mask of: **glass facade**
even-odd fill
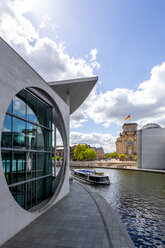
[[[52,192],[52,119],[52,107],[40,99],[28,90],[24,89],[17,94],[9,105],[5,118],[3,126],[1,146],[2,154],[2,165],[9,188],[16,201],[24,208],[29,209],[51,196]]]

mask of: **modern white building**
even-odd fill
[[[1,245],[23,228],[69,193],[69,117],[83,102],[92,90],[98,79],[97,77],[86,78],[51,82],[47,82],[0,37],[0,131],[1,135],[0,170],[0,245]],[[61,135],[64,147],[64,157],[63,164],[57,177],[53,180],[52,173],[52,138],[56,145],[55,135],[53,136],[53,130],[57,128]]]
[[[158,124],[152,123],[151,123],[144,125],[139,131],[138,129],[137,138],[138,147],[137,156],[137,160],[138,168],[149,169],[156,169],[160,170],[165,169],[165,128],[161,128]]]

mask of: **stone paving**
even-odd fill
[[[134,246],[128,234],[111,208],[104,198],[99,194],[90,192],[82,186],[72,181],[71,186],[71,190],[70,194],[25,228],[4,244],[0,248],[112,248],[133,248]]]

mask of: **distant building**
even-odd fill
[[[56,156],[59,156],[62,160],[64,157],[64,147],[62,146],[57,146],[56,149]]]
[[[144,125],[140,130],[139,129],[137,134],[138,140],[138,156],[137,160],[138,168],[149,169],[165,169],[165,128],[161,128],[158,124],[152,123],[151,123]]]
[[[102,147],[91,147],[92,149],[96,151],[96,159],[99,160],[104,159],[104,151]]]
[[[56,149],[56,156],[61,156],[59,157],[63,159],[64,155],[64,147],[62,146],[57,146]],[[76,147],[76,145],[72,146],[70,146],[70,160],[73,160],[74,158],[74,150]]]
[[[126,122],[122,127],[123,131],[124,132],[120,133],[120,137],[118,139],[117,137],[116,146],[116,157],[118,158],[121,153],[125,154],[126,156],[126,160],[134,160],[136,155],[137,155],[137,123],[130,123],[126,124]]]
[[[76,147],[76,145],[72,145],[74,146],[70,146],[70,160],[73,160],[74,158],[74,151]]]

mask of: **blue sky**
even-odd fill
[[[138,122],[140,127],[148,122],[157,122],[163,127],[165,123],[165,117],[164,110],[165,104],[163,91],[165,91],[165,30],[164,28],[165,18],[164,12],[165,8],[165,1],[157,0],[106,0],[102,1],[96,0],[59,0],[42,0],[42,4],[40,0],[2,0],[0,4],[0,35],[19,53],[48,81],[96,75],[99,77],[99,82],[89,98],[71,118],[71,144],[86,142],[91,145],[99,146],[103,146],[106,152],[110,152],[115,150],[115,140],[121,130],[121,125],[125,122],[123,121],[129,113],[133,122]]]

